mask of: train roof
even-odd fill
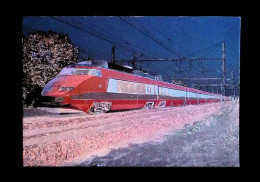
[[[80,61],[77,63],[73,65],[72,65],[68,67],[85,66],[91,67],[90,66],[103,68],[115,70],[120,71],[131,74],[139,76],[146,78],[149,78],[155,80],[163,81],[162,76],[160,75],[151,74],[147,72],[139,70],[136,70],[129,66],[128,65],[124,66],[113,63],[110,63],[105,60],[93,60],[89,61]]]

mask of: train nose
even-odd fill
[[[41,94],[43,96],[61,96],[66,94],[71,91],[83,82],[92,77],[91,76],[91,75],[70,75],[66,76],[58,76],[53,79],[47,83],[43,90]]]
[[[41,93],[42,96],[46,96],[47,94],[53,90],[54,86],[54,84],[58,82],[60,79],[57,77],[53,79],[46,84],[42,92]]]

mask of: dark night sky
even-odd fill
[[[23,17],[23,33],[26,35],[36,30],[45,31],[51,30],[68,34],[74,46],[79,47],[81,59],[85,53],[86,56],[92,56],[96,59],[100,59],[111,60],[111,46],[116,45],[116,60],[125,59],[132,59],[134,54],[139,55],[144,54],[143,58],[163,58],[161,59],[188,57],[191,58],[201,58],[205,57],[210,58],[222,57],[222,51],[221,42],[225,40],[226,50],[226,66],[227,68],[226,75],[228,79],[232,70],[234,72],[235,82],[239,81],[240,57],[240,43],[241,17],[166,17],[162,16],[136,17],[103,17],[101,16],[97,17],[67,16],[65,17]],[[142,64],[143,69],[163,76],[164,81],[170,82],[172,78],[172,74],[175,69],[176,78],[189,77],[221,77],[221,61],[206,61],[199,67],[196,62],[192,62],[192,71],[178,72],[180,70],[188,70],[189,66],[189,61],[182,63],[182,68],[176,67],[176,62],[158,62],[149,63],[149,68],[146,63]],[[201,73],[203,69],[209,70],[209,72]],[[77,26],[79,29],[69,25],[67,23]],[[58,20],[66,21],[64,23]]]

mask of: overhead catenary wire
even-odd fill
[[[173,44],[177,44],[174,42],[176,41],[174,41],[167,36],[167,35],[157,28],[155,28],[157,27],[151,24],[153,23],[149,22],[149,20],[146,21],[147,24],[149,24],[147,25],[151,27],[162,35],[167,39],[167,41],[171,42]],[[185,52],[186,52],[183,48],[179,47],[179,48]],[[174,45],[176,46],[178,45]]]
[[[188,57],[193,56],[197,54],[205,51],[206,50],[211,49],[211,48],[220,46],[222,43],[223,42],[218,42],[220,43],[217,43],[209,47],[201,49],[202,50],[196,51],[188,55],[185,56]]]
[[[128,21],[123,18],[119,16],[117,17],[135,29],[139,32],[141,33],[152,40],[156,43],[162,47],[175,55],[179,56],[177,57],[182,57],[179,53],[175,52],[174,52],[170,49],[154,38],[149,35],[143,31],[139,29],[134,25]]]
[[[143,23],[141,24],[136,21],[134,21],[136,24],[143,28],[143,32],[145,32],[150,35],[150,36],[154,38],[156,37],[156,40],[172,51],[173,54],[174,52],[174,54],[179,56],[180,57],[184,57],[184,55],[178,51],[177,50],[173,50],[172,47],[168,46],[167,47],[167,43],[162,41],[161,39],[157,39],[159,38],[153,35],[151,35],[151,31],[148,31],[146,26],[145,28],[145,25],[142,24],[144,23],[148,23],[149,25],[151,27],[159,33],[159,35],[163,35],[167,40],[167,41],[173,43],[171,44],[176,44],[170,39],[163,33],[152,25],[151,24],[150,25],[148,21],[143,21]],[[176,47],[178,45],[175,45],[175,46]],[[181,49],[183,50],[182,47]]]
[[[117,43],[118,42],[122,42],[123,44],[127,44],[128,47],[134,47],[132,48],[139,50],[143,50],[139,53],[142,53],[146,55],[152,55],[152,57],[156,57],[157,56],[152,53],[146,50],[145,50],[139,46],[136,45],[129,42],[129,40],[118,39]],[[88,27],[93,28],[95,28],[97,31],[105,33],[109,36],[112,37],[113,37],[115,36],[110,33],[112,32],[108,32],[106,29],[102,29],[102,31],[99,26],[98,28],[97,25],[93,24],[93,23],[86,19],[81,19],[82,24],[83,23],[86,22],[88,23]]]
[[[106,34],[107,39],[113,40],[115,42],[119,45],[120,45],[131,52],[136,55],[141,53],[146,54],[150,54],[152,53],[147,53],[147,51],[146,51],[141,48],[137,47],[138,51],[140,49],[144,50],[143,51],[139,53],[135,50],[133,50],[136,49],[136,46],[131,44],[128,42],[127,41],[128,46],[123,46],[121,42],[126,43],[126,41],[124,40],[118,39],[120,40],[115,40],[113,37],[112,39],[113,35],[111,33],[104,29],[104,31],[103,29],[101,34],[101,31],[97,26],[93,25],[94,24],[86,20],[81,19],[81,22],[79,22],[82,26],[86,26],[87,27],[96,33],[103,36],[103,37],[105,36],[104,33]],[[87,26],[86,23],[83,22],[87,22],[88,24]],[[130,47],[135,47],[133,48],[135,49],[132,48]],[[89,25],[90,23],[91,25],[91,26]],[[119,48],[120,50],[120,47]],[[146,53],[143,53],[144,52]]]
[[[103,37],[105,37],[107,39],[112,41],[118,45],[120,45],[120,46],[116,48],[121,49],[122,49],[122,48],[133,54],[137,54],[135,50],[134,50],[129,47],[124,46],[117,40],[115,40],[111,34],[105,30],[104,31],[103,29],[101,34],[101,30],[99,30],[95,25],[94,27],[92,23],[92,26],[88,25],[91,23],[88,22],[87,24],[81,21],[76,20],[72,20],[75,22],[85,28],[86,27],[91,30],[91,32]],[[106,35],[103,34],[105,33]],[[86,21],[85,19],[84,21]]]
[[[82,49],[86,54],[92,56],[90,57],[101,58],[106,58],[111,56],[109,53],[94,49],[92,48],[86,47]],[[122,59],[122,57],[120,56],[116,56],[118,57]]]
[[[51,18],[52,18],[56,20],[66,24],[79,30],[89,34],[102,40],[117,46],[117,48],[121,48],[123,51],[133,54],[131,51],[127,50],[128,49],[124,47],[115,42],[103,37],[104,36],[98,35],[96,34],[86,30],[83,28],[81,28],[71,23],[65,21],[61,19],[54,17],[51,16]]]
[[[147,53],[147,51],[146,51],[141,48],[137,47],[137,49],[136,46],[131,44],[132,45],[130,45],[129,41],[127,46],[123,46],[119,41],[114,39],[112,34],[108,32],[108,31],[102,31],[102,34],[98,27],[92,25],[92,26],[86,24],[82,22],[83,21],[81,18],[81,21],[76,20],[75,20],[72,18],[70,18],[73,23],[74,23],[73,25],[75,26],[75,23],[81,26],[81,31],[82,29],[86,31],[84,27],[86,27],[91,30],[87,32],[90,33],[93,35],[93,34],[99,37],[99,38],[101,37],[106,40],[109,40],[109,42],[115,44],[113,45],[117,45],[117,49],[118,49],[129,52],[130,53],[134,55],[141,54],[141,53],[146,55],[148,54],[152,55],[151,53]],[[125,40],[121,40],[121,42],[126,43],[126,41]],[[137,51],[130,47],[134,47],[134,48],[138,50],[138,51]],[[144,50],[143,51],[139,51],[140,49]],[[104,36],[104,32],[107,34],[105,35]],[[79,26],[76,27],[80,28]],[[71,23],[69,23],[69,24],[73,24]],[[68,16],[67,19],[69,18]],[[69,22],[65,22],[67,23]]]
[[[119,47],[116,47],[120,49],[122,48],[123,50],[128,52],[132,54],[138,54],[132,49],[126,48],[118,43],[119,42],[112,41],[106,38],[105,38],[101,35],[94,34],[91,32],[86,32],[89,33],[92,35],[102,39],[106,41],[107,41],[112,44],[115,44]],[[64,23],[69,24],[69,25],[74,27],[75,28],[82,30],[80,31],[85,31],[85,32],[87,31],[83,29],[85,28],[81,28],[74,25],[70,23],[66,22],[62,21],[64,20],[58,20],[61,21]],[[71,21],[75,22],[77,21],[73,20]],[[56,19],[58,18],[50,17]],[[207,48],[204,50],[208,49],[210,48]],[[147,57],[146,55],[143,57]],[[119,18],[121,18],[120,16]],[[128,45],[130,45],[129,43]]]

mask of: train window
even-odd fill
[[[163,87],[159,87],[159,91],[160,95],[162,95],[167,96],[168,94],[168,88]]]
[[[127,93],[138,94],[138,89],[140,84],[134,82],[119,80],[117,80],[117,89],[118,93]]]
[[[74,68],[63,68],[62,71],[57,75],[59,76],[72,75],[73,75]]]
[[[107,92],[117,93],[118,92],[117,85],[117,80],[113,79],[110,78],[109,80]]]
[[[65,68],[57,75],[59,76],[74,75],[90,75],[97,76],[101,77],[101,70],[91,69],[75,68]]]
[[[76,69],[74,70],[74,74],[79,75],[90,75],[97,76],[101,77],[101,70],[91,69],[84,69],[80,68],[82,69]]]
[[[154,94],[155,90],[154,92],[154,87],[155,86],[146,84],[146,94],[149,94],[154,95]]]
[[[88,74],[90,75],[97,76],[97,70],[95,69],[90,69],[89,73]]]
[[[101,74],[101,70],[97,70],[97,76],[101,77],[102,75]]]
[[[173,95],[173,89],[168,89],[168,95],[172,97]]]
[[[74,72],[75,75],[89,75],[90,74],[90,70],[88,69],[75,69]]]
[[[187,92],[187,97],[190,98],[197,98],[197,97],[196,93],[191,92]]]
[[[159,89],[158,91],[158,86],[154,86],[155,94],[156,95],[160,94],[158,93]]]
[[[166,96],[168,95],[168,88],[162,88],[162,94]]]

